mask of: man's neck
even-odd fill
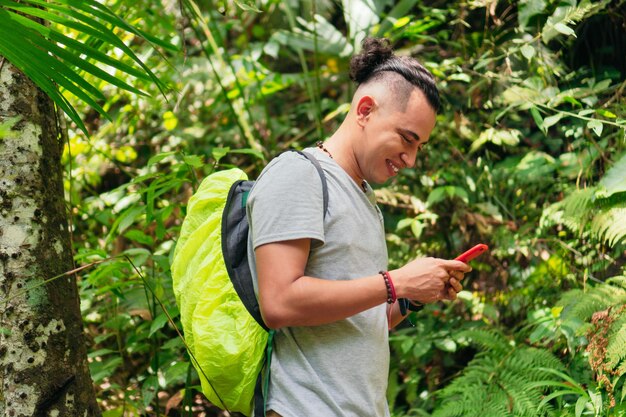
[[[335,161],[355,182],[360,187],[362,187],[363,179],[352,144],[351,137],[340,127],[324,144],[325,148],[329,151]]]

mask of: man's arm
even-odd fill
[[[255,249],[261,311],[265,322],[271,329],[289,326],[311,326],[325,324],[341,320],[381,304],[387,300],[387,293],[384,281],[379,274],[352,280],[340,280],[334,281],[305,276],[304,272],[310,249],[310,239],[299,239],[262,245]],[[404,297],[424,302],[431,302],[443,299],[453,299],[457,294],[451,295],[447,282],[457,280],[450,277],[450,271],[468,272],[470,268],[460,261],[449,261],[433,258],[421,258],[397,270],[390,271],[398,298]]]

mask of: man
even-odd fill
[[[269,416],[294,417],[350,417],[389,416],[386,394],[389,364],[388,330],[404,319],[396,300],[402,298],[424,303],[455,299],[463,274],[471,269],[460,261],[426,258],[417,259],[397,270],[387,271],[387,254],[383,221],[369,183],[383,183],[403,169],[413,167],[418,152],[428,141],[434,126],[439,97],[432,75],[414,59],[395,56],[385,39],[365,39],[362,52],[351,61],[351,77],[358,85],[348,115],[337,131],[325,142],[310,150],[322,165],[328,185],[328,210],[324,213],[321,180],[312,163],[298,153],[288,152],[273,160],[262,173],[250,194],[247,207],[250,224],[249,252],[263,318],[269,327],[277,330],[274,341],[267,406]]]

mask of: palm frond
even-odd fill
[[[87,134],[86,128],[74,108],[60,91],[65,90],[91,106],[103,116],[108,117],[106,112],[99,103],[104,99],[102,93],[80,76],[81,71],[135,94],[144,94],[140,90],[109,74],[101,65],[112,67],[131,76],[142,79],[151,79],[163,93],[166,87],[130,48],[116,35],[115,31],[121,31],[148,38],[145,34],[125,22],[108,8],[94,0],[61,0],[52,4],[41,0],[0,0],[0,54],[19,69],[36,84]],[[41,20],[50,22],[76,30],[89,36],[90,40],[81,42],[66,36],[54,28],[46,26]],[[119,48],[127,58],[121,59],[113,58],[89,44],[94,38],[108,49]],[[159,41],[159,46],[165,47],[166,43]]]

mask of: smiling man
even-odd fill
[[[388,330],[405,318],[397,300],[412,300],[412,305],[455,299],[463,275],[471,269],[463,262],[433,258],[419,258],[396,270],[387,271],[387,253],[382,215],[376,204],[370,183],[384,183],[404,168],[413,168],[419,151],[430,138],[439,105],[439,97],[433,76],[416,59],[396,56],[386,40],[369,38],[364,41],[362,52],[352,58],[350,76],[357,85],[349,113],[337,131],[325,142],[309,150],[320,162],[327,180],[328,206],[325,214],[322,184],[314,166],[304,156],[291,152],[282,154],[267,166],[251,191],[247,206],[250,230],[248,251],[264,320],[270,328],[276,329],[267,402],[268,416],[297,417],[386,417],[390,415],[386,399],[389,364]]]

